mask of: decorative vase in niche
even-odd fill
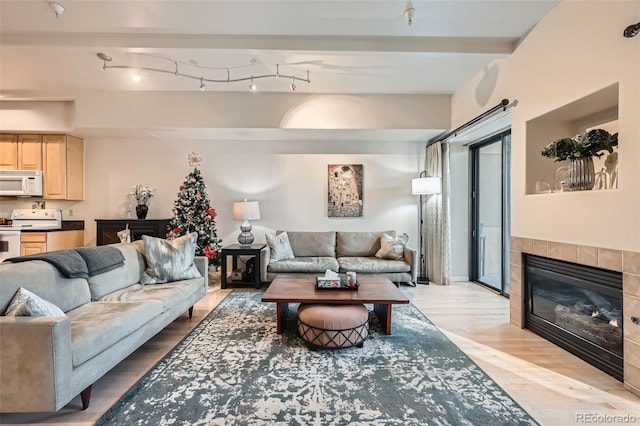
[[[137,205],[136,206],[136,214],[138,219],[146,219],[146,218],[148,211],[148,206],[145,204],[139,204]]]
[[[571,191],[590,190],[593,188],[595,181],[595,176],[594,165],[592,157],[578,157],[576,158],[571,158],[570,161],[568,173],[569,179],[569,188]]]

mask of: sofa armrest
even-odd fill
[[[416,283],[418,274],[419,266],[419,260],[418,262],[419,257],[417,252],[415,249],[405,246],[403,255],[406,262],[410,264],[411,270],[411,278],[413,283]]]
[[[260,266],[261,264],[260,276],[261,282],[267,282],[267,271],[268,265],[270,261],[270,248],[268,244],[261,250],[260,257]]]
[[[205,256],[195,256],[194,260],[194,264],[195,264],[198,270],[204,279],[204,285],[206,291],[208,287],[208,258]]]
[[[56,411],[64,406],[74,397],[72,386],[72,359],[70,318],[66,317],[0,317],[0,383],[0,407],[2,412],[21,412]]]

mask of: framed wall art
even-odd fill
[[[328,217],[363,217],[363,164],[336,164],[328,166]]]

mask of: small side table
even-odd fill
[[[222,248],[221,253],[222,258],[221,261],[221,288],[223,289],[227,288],[228,279],[227,270],[227,256],[232,256],[233,271],[237,268],[238,260],[238,256],[246,255],[255,257],[254,283],[241,281],[242,282],[234,281],[237,284],[253,284],[257,289],[261,287],[261,283],[260,274],[261,268],[260,251],[267,245],[264,243],[260,243],[256,244],[246,245],[235,244]]]

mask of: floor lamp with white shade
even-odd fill
[[[420,259],[420,270],[417,279],[417,284],[429,284],[429,278],[426,271],[426,262],[424,250],[424,231],[423,208],[423,195],[441,194],[441,179],[438,177],[426,177],[426,171],[422,171],[419,176],[419,178],[412,179],[412,194],[419,195],[419,225],[420,241],[419,245]]]

